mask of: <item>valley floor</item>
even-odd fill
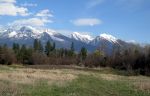
[[[56,67],[44,69],[45,68],[33,68],[33,66],[29,68],[21,66],[0,66],[0,96],[150,96],[150,77],[140,76],[127,76],[117,75],[113,70],[108,68],[96,69],[90,69],[86,70],[82,68],[65,68],[67,67],[61,68],[54,68]]]

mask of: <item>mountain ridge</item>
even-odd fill
[[[122,40],[125,44],[121,43],[123,44],[119,43],[119,40],[121,39],[118,39],[115,37],[109,34],[104,33],[94,38],[89,35],[81,34],[79,32],[75,32],[71,34],[71,37],[69,37],[57,32],[57,31],[50,29],[39,29],[29,26],[22,26],[19,28],[8,28],[3,31],[5,32],[1,32],[0,37],[0,44],[4,44],[5,43],[11,46],[14,43],[12,42],[16,43],[30,45],[30,47],[33,43],[34,39],[40,39],[43,45],[49,40],[56,43],[56,47],[59,48],[70,48],[71,43],[74,42],[76,52],[77,51],[79,51],[81,47],[86,47],[88,51],[93,51],[105,45],[106,49],[110,50],[114,46],[122,46],[126,45],[126,47],[128,43]]]

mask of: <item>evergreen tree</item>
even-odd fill
[[[26,45],[23,44],[21,47],[19,54],[19,58],[24,65],[26,58],[26,52],[27,48],[26,50]]]
[[[55,43],[56,42],[53,42],[52,51],[54,51],[56,46]]]
[[[35,39],[34,42],[34,51],[41,52],[43,52],[43,45],[42,45],[40,40]]]
[[[17,52],[19,52],[20,48],[20,46],[17,42],[16,47]]]
[[[34,42],[34,50],[37,51],[38,51],[39,47],[39,44],[38,39],[35,39]]]
[[[69,56],[73,56],[74,54],[74,43],[72,41],[70,50],[69,55]]]
[[[83,61],[84,60],[85,60],[87,56],[87,49],[84,47],[82,47],[80,51],[80,55]]]
[[[13,43],[13,49],[16,54],[16,43]]]
[[[42,46],[41,41],[38,41],[38,50],[39,52],[43,52],[43,44]]]
[[[71,51],[74,52],[74,43],[72,41],[71,46]]]
[[[13,43],[13,49],[16,55],[18,53],[20,49],[20,48],[19,44],[15,43]]]
[[[26,55],[26,64],[33,64],[32,58],[33,52],[33,48],[31,47],[27,49],[26,52],[25,57]]]
[[[47,41],[46,45],[45,46],[45,52],[47,56],[49,56],[52,48],[50,41]]]

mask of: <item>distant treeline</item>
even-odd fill
[[[141,47],[137,45],[131,47],[125,48],[118,47],[114,48],[111,54],[111,55],[104,54],[106,53],[102,50],[104,50],[104,47],[101,47],[94,52],[92,53],[88,53],[86,48],[83,46],[80,51],[81,52],[75,52],[74,45],[73,41],[69,49],[59,48],[61,49],[56,48],[58,49],[55,48],[55,43],[53,42],[47,41],[44,47],[43,45],[42,45],[40,40],[35,39],[32,47],[28,47],[25,45],[20,45],[16,43],[13,44],[12,48],[7,47],[6,43],[2,46],[0,46],[0,64],[10,65],[11,64],[24,64],[31,65],[42,64],[61,65],[75,65],[87,67],[109,67],[120,70],[123,70],[131,74],[136,74],[149,75],[150,77],[150,46]]]

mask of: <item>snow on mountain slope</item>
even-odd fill
[[[40,31],[45,32],[52,36],[58,34],[60,33],[58,33],[54,30],[50,29],[45,29]]]
[[[88,43],[92,40],[94,39],[89,35],[84,35],[77,32],[75,32],[71,34],[71,38],[76,40],[79,41],[86,43]]]
[[[85,47],[90,51],[93,51],[102,45],[105,44],[107,48],[106,49],[110,50],[115,46],[120,46],[125,45],[125,46],[129,45],[125,42],[121,41],[113,36],[108,34],[104,33],[94,38],[88,35],[84,35],[78,32],[75,32],[71,34],[71,37],[68,37],[62,34],[61,34],[54,30],[50,29],[37,28],[29,26],[13,26],[15,27],[1,28],[0,28],[2,32],[0,32],[0,44],[5,44],[5,43],[10,45],[10,47],[13,43],[14,42],[21,44],[23,44],[32,45],[35,38],[41,40],[42,44],[44,44],[49,40],[56,43],[56,47],[59,48],[70,48],[71,43],[74,42],[75,48],[76,50],[80,51],[80,48],[84,46]]]
[[[54,36],[60,34],[55,31],[51,29],[37,29],[30,26],[23,26],[21,27],[13,28],[11,27],[6,30],[6,31],[1,34],[1,37],[5,38],[18,39],[24,39],[22,38],[26,39],[25,38],[40,39],[43,35],[45,31],[51,38],[52,38],[59,41],[63,41],[63,40],[56,37]]]
[[[29,26],[22,26],[24,27],[16,28],[11,28],[11,27],[7,29],[6,30],[6,31],[1,34],[1,37],[4,38],[17,39],[28,38],[32,38],[36,37],[39,38],[37,37],[41,35],[37,32],[39,31]]]
[[[121,44],[118,43],[118,39],[111,35],[104,33],[102,34],[99,35],[101,36],[98,36],[90,42],[89,43],[94,46],[99,46],[105,44],[106,46],[119,45]]]
[[[0,34],[1,34],[6,31],[8,31],[2,26],[0,26]]]
[[[8,35],[10,38],[16,36],[17,34],[18,33],[14,31],[8,34]]]
[[[104,33],[100,35],[100,38],[105,39],[111,42],[116,43],[117,43],[117,41],[118,39],[111,35]]]

